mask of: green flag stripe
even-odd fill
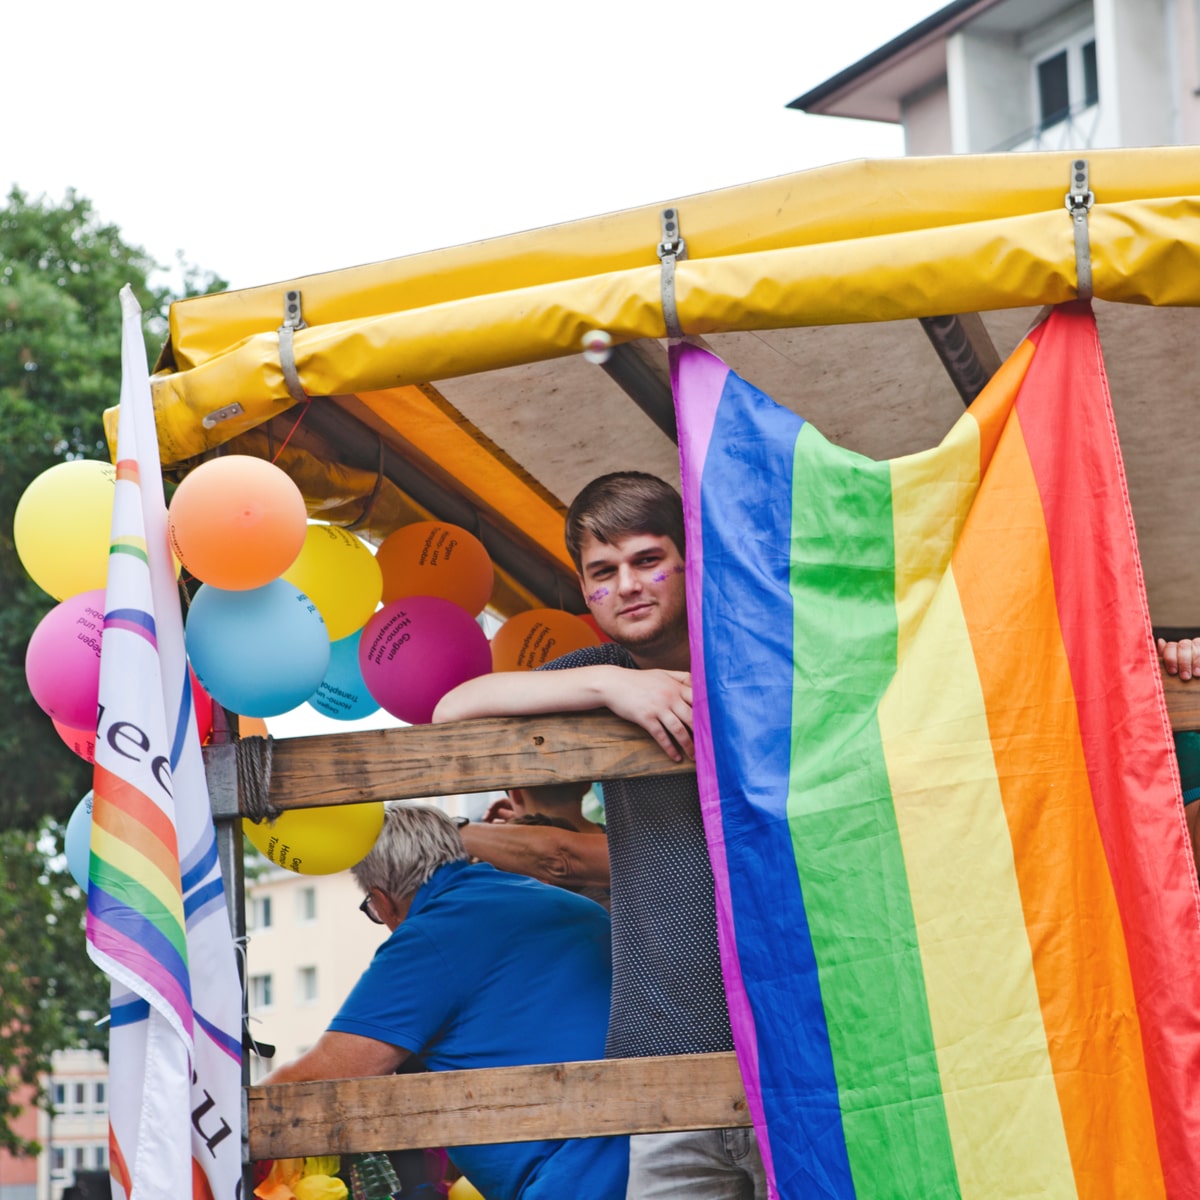
[[[896,669],[897,624],[890,468],[832,446],[808,423],[797,439],[794,459],[791,587],[794,607],[795,674],[793,691],[789,826],[820,979],[849,1156],[857,1194],[862,1197],[952,1198],[960,1195],[931,1032],[918,944],[877,717],[877,705]]]

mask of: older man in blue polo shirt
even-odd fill
[[[431,1071],[598,1059],[604,1056],[611,976],[609,918],[600,905],[569,892],[467,860],[457,829],[438,809],[400,803],[389,808],[377,845],[352,872],[366,894],[362,911],[392,931],[324,1034],[304,1055],[270,1073],[264,1084],[388,1074],[415,1056]],[[629,1166],[627,1137],[526,1142],[450,1148],[451,1159],[488,1200],[560,1200],[565,1196],[623,1200]]]

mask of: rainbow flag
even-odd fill
[[[695,345],[672,349],[683,470],[698,773],[714,868],[726,983],[739,1058],[774,1191],[783,1198],[1104,1197],[1123,1200],[1200,1195],[1200,903],[1099,340],[1089,309],[1060,309],[1030,334],[936,449],[881,463],[836,447]]]
[[[100,674],[100,704],[95,757],[87,929],[88,953],[111,979],[109,1071],[110,1172],[114,1194],[127,1200],[235,1200],[241,1190],[241,992],[191,695],[178,591],[171,559],[149,381],[138,304],[127,286],[120,295],[124,312],[123,365],[115,496]]]

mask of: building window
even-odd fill
[[[1037,64],[1037,76],[1039,100],[1040,124],[1043,129],[1053,126],[1066,118],[1070,110],[1067,53],[1063,50]]]
[[[315,887],[306,887],[299,890],[296,895],[297,923],[308,923],[317,920],[317,899]]]
[[[247,926],[249,930],[261,931],[272,927],[272,899],[270,895],[251,898],[247,907]]]
[[[86,1085],[82,1082],[76,1082],[73,1087],[73,1097],[74,1107],[78,1110],[83,1110],[86,1106]]]
[[[272,977],[269,973],[251,976],[249,980],[249,997],[252,1008],[263,1009],[272,1007],[273,1001],[273,994]]]
[[[94,1086],[94,1102],[97,1109],[103,1110],[106,1103],[106,1085],[104,1081],[97,1081]]]
[[[51,1149],[50,1162],[51,1160],[51,1171],[59,1173],[65,1171],[65,1150],[61,1147],[56,1146]]]
[[[73,1165],[75,1170],[78,1171],[85,1169],[86,1161],[86,1147],[76,1146],[73,1152]]]
[[[1099,104],[1099,85],[1095,38],[1088,33],[1075,38],[1034,62],[1039,128],[1045,130],[1066,121],[1074,114]]]
[[[298,968],[297,975],[297,1003],[313,1003],[317,1001],[318,996],[317,969],[314,965]]]
[[[107,1166],[107,1147],[103,1145],[98,1145],[93,1148],[93,1162],[95,1169],[102,1170]]]
[[[60,1082],[55,1082],[52,1087],[52,1102],[55,1108],[61,1109],[65,1106],[66,1098],[66,1085]]]
[[[1084,87],[1084,101],[1085,107],[1095,106],[1099,101],[1098,73],[1095,40],[1090,40],[1081,47]]]

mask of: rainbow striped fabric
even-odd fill
[[[1102,358],[1091,311],[1062,308],[1030,334],[937,448],[884,463],[840,449],[694,345],[672,350],[684,481],[698,772],[713,861],[727,990],[742,1070],[773,1186],[782,1198],[1182,1197],[1200,1195],[1200,905]]]
[[[101,663],[88,899],[87,952],[111,979],[109,1070],[110,1171],[114,1195],[125,1200],[156,1197],[231,1200],[241,1189],[241,991],[187,670],[179,597],[167,539],[166,516],[139,308],[128,286],[120,293],[124,311],[123,370],[115,494]]]

